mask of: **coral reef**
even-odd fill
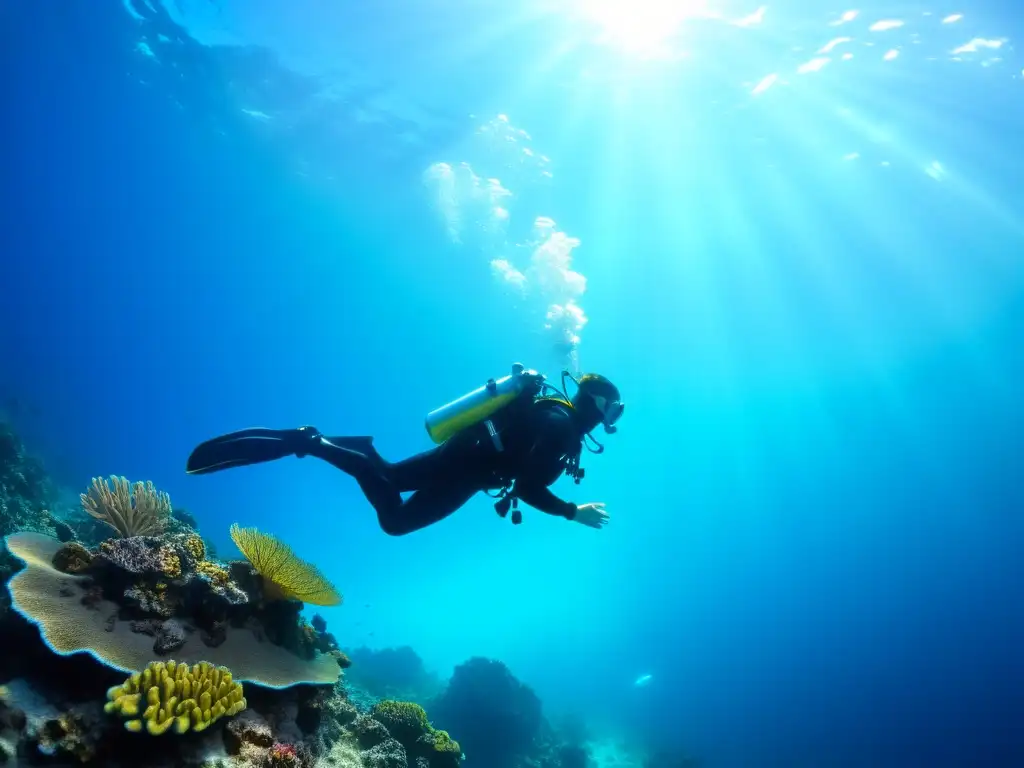
[[[283,542],[254,528],[244,528],[234,524],[229,528],[232,540],[262,578],[265,598],[270,600],[294,598],[306,603],[325,606],[339,605],[343,598],[315,566],[302,560]]]
[[[63,519],[54,519],[58,537],[63,541],[77,540],[88,547],[94,548],[117,533],[106,520],[94,515],[84,502],[97,493],[101,496],[114,492],[104,483],[95,479],[87,494],[75,494],[75,504],[69,508]],[[199,525],[194,515],[180,508],[171,508],[168,515],[169,496],[159,492],[149,484],[136,483],[135,486],[142,486],[141,492],[154,500],[162,526],[151,531],[149,535],[174,535],[178,534],[195,536],[203,548],[205,554],[197,559],[213,559],[216,555],[214,546],[199,535]],[[125,482],[123,478],[111,478],[117,485]],[[92,487],[101,482],[101,488],[94,492]],[[128,492],[135,493],[130,486]],[[163,500],[168,502],[165,506]]]
[[[29,746],[42,759],[58,756],[68,756],[79,762],[87,762],[95,755],[99,738],[97,728],[104,716],[99,701],[62,710],[56,706],[21,679],[15,679],[0,688],[0,763],[18,760],[19,744],[23,747]]]
[[[351,689],[357,689],[356,693],[365,693],[370,700],[389,699],[398,699],[414,701],[425,704],[444,690],[444,682],[436,675],[428,672],[418,654],[409,646],[374,649],[361,647],[350,650],[349,655],[352,662],[352,669],[346,680]]]
[[[191,730],[197,732],[203,731],[223,716],[232,717],[246,708],[246,702],[241,684],[233,681],[229,669],[215,667],[205,662],[190,666],[170,660],[166,662],[151,662],[143,672],[134,674],[122,685],[113,687],[107,692],[108,702],[104,709],[108,713],[118,713],[126,718],[125,729],[136,733],[145,728],[150,735],[161,735],[173,726],[175,733],[181,734]],[[144,703],[147,707],[139,714]]]
[[[437,730],[432,727],[425,711],[420,705],[410,702],[386,700],[377,703],[371,710],[372,718],[384,726],[388,734],[401,745],[407,758],[423,763],[430,768],[451,768],[460,764],[462,752],[460,745],[444,731]]]
[[[53,564],[56,569],[69,574],[81,574],[87,571],[92,565],[94,558],[93,554],[83,545],[76,541],[69,541],[62,544],[55,553],[52,560]]]
[[[283,543],[258,531],[233,526],[232,535],[247,560],[223,564],[197,531],[194,517],[171,507],[169,498],[150,483],[129,483],[126,479],[94,480],[76,513],[61,520],[49,513],[53,494],[40,468],[28,460],[11,432],[0,431],[0,521],[10,577],[3,595],[15,610],[0,615],[0,763],[51,765],[100,764],[111,767],[262,768],[457,768],[462,748],[447,732],[433,729],[422,706],[390,698],[362,713],[349,699],[340,672],[351,665],[320,614],[307,621],[301,614],[303,603],[338,605],[342,596],[315,567],[302,561]],[[422,664],[410,648],[397,678],[422,679]]]
[[[391,735],[403,744],[414,743],[422,735],[431,730],[425,710],[416,703],[386,700],[376,704],[371,711],[372,717],[379,722],[383,724]]]
[[[7,537],[8,549],[27,566],[8,583],[14,606],[21,615],[39,626],[44,640],[57,654],[87,652],[112,667],[130,673],[142,671],[156,654],[174,652],[177,658],[190,664],[206,661],[233,669],[238,679],[272,687],[285,687],[303,682],[334,684],[341,670],[335,655],[310,652],[308,646],[289,648],[273,642],[269,631],[283,616],[264,611],[234,585],[218,586],[196,573],[185,544],[169,539],[139,537],[109,541],[102,546],[85,573],[64,573],[55,567],[54,558],[64,545],[49,536],[21,532]],[[295,612],[283,619],[295,621],[295,636],[304,636]]]
[[[132,484],[124,477],[111,476],[110,480],[112,487],[101,478],[94,478],[87,494],[81,494],[82,507],[92,517],[106,524],[118,535],[124,538],[136,536],[157,535],[163,533],[171,513],[171,504],[168,494],[156,490],[152,482],[137,482]]]
[[[0,537],[19,531],[28,530],[55,535],[67,536],[67,530],[48,511],[53,505],[56,495],[41,462],[27,454],[23,443],[8,423],[0,421]],[[0,578],[5,579],[17,568],[18,563],[4,548],[0,548]],[[6,610],[7,604],[6,594],[0,593],[0,615]]]
[[[447,728],[457,728],[459,740],[467,755],[467,765],[489,768],[514,768],[521,758],[534,751],[534,742],[544,724],[541,702],[534,692],[515,678],[504,664],[499,661],[476,657],[456,667],[448,686],[432,707],[435,722]]]
[[[40,461],[28,455],[22,442],[9,424],[0,421],[0,536],[19,530],[32,530],[56,534],[55,523],[48,510],[55,498],[55,492]]]

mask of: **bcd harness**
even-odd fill
[[[564,392],[538,378],[533,385],[527,387],[517,400],[504,407],[502,412],[521,404],[527,397],[530,402],[530,407],[560,407],[573,410],[574,406]],[[502,486],[496,491],[487,491],[488,495],[497,499],[494,508],[500,517],[505,518],[511,510],[511,522],[518,526],[522,521],[522,513],[518,508],[518,498],[514,491],[515,479],[501,478]],[[582,446],[579,451],[561,457],[565,465],[564,474],[572,478],[578,486],[585,475],[585,471],[580,465]],[[504,452],[504,447],[499,432],[490,417],[484,423],[491,441],[498,452]],[[554,395],[542,394],[547,390],[554,390]],[[602,450],[601,445],[594,440]]]

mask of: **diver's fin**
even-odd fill
[[[230,468],[270,461],[294,455],[304,456],[312,444],[320,438],[320,434],[314,427],[302,427],[295,429],[278,430],[262,428],[255,428],[237,431],[203,442],[192,451],[186,463],[186,474],[203,474]]]

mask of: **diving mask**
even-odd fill
[[[598,395],[591,395],[596,406],[602,415],[602,423],[607,434],[614,434],[617,430],[616,423],[620,420],[623,414],[625,406],[620,400],[609,400],[608,398]]]

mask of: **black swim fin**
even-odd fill
[[[247,429],[234,432],[203,442],[194,449],[187,460],[186,469],[187,474],[204,474],[234,467],[261,463],[291,456],[305,456],[322,437],[317,429],[308,426],[295,429],[278,430],[262,428]]]

